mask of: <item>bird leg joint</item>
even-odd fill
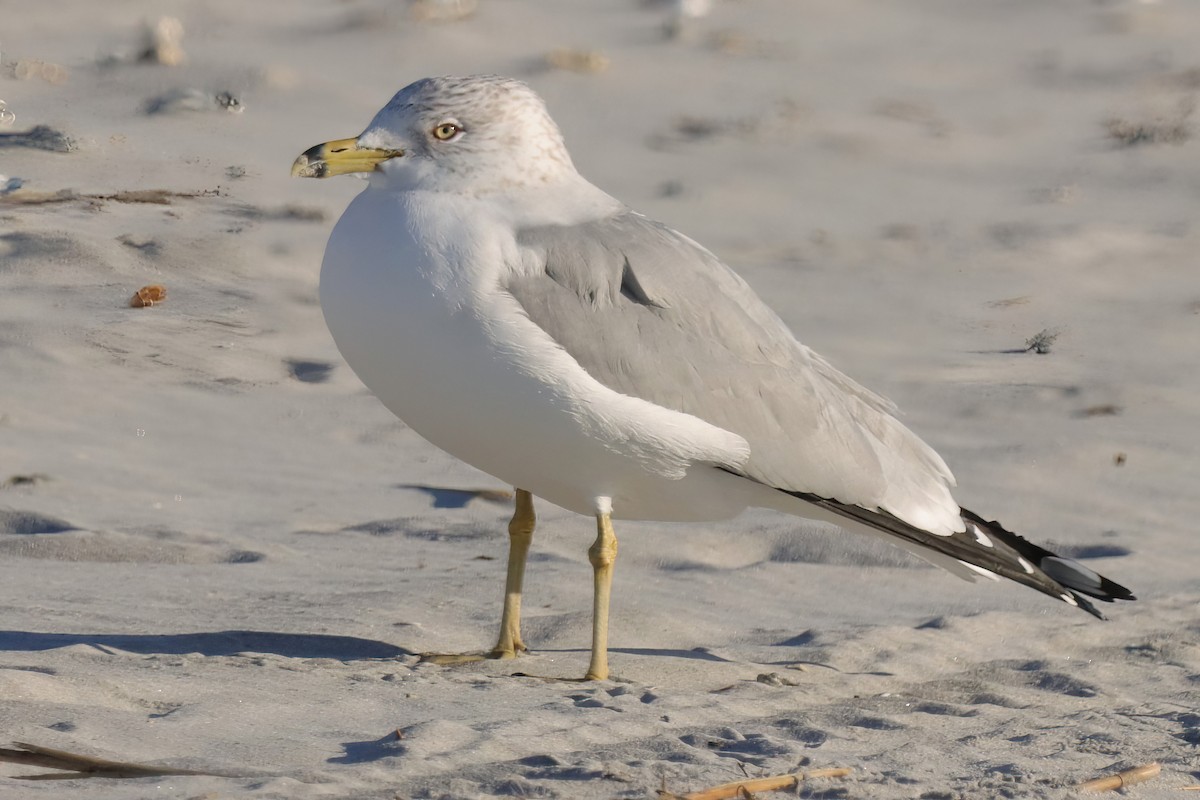
[[[618,542],[612,530],[611,524],[607,517],[598,518],[598,536],[588,551],[589,560],[593,567],[597,569],[611,567],[615,562],[618,550]]]

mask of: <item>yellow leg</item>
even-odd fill
[[[490,658],[507,659],[527,650],[520,636],[520,613],[523,582],[526,562],[531,543],[536,520],[531,492],[516,488],[515,511],[509,525],[510,544],[507,569],[506,588],[499,638],[497,644],[489,654]]]
[[[583,680],[603,680],[608,678],[607,647],[608,621],[613,567],[617,556],[618,544],[612,527],[610,513],[597,513],[597,538],[589,550],[589,558],[594,570],[594,600],[592,652],[590,666]]]
[[[486,653],[469,653],[461,654],[427,653],[421,654],[422,661],[445,665],[453,665],[477,662],[487,659],[512,659],[527,649],[520,636],[520,607],[526,560],[530,547],[536,520],[531,492],[516,488],[514,514],[509,524],[509,553],[507,569],[506,588],[499,638],[495,647]]]

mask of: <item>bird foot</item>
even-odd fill
[[[521,644],[513,648],[504,648],[498,647],[486,652],[466,653],[419,653],[420,663],[430,663],[446,666],[454,666],[493,660],[504,660],[513,659],[528,651],[525,645]],[[608,679],[607,670],[605,675],[598,675],[590,670],[583,678],[573,678],[541,675],[522,672],[511,673],[511,677],[528,678],[549,682],[586,683]]]
[[[588,683],[600,680],[606,680],[606,678],[598,678],[590,674],[590,673],[581,678],[575,678],[555,676],[549,676],[533,674],[521,672],[511,673],[511,677],[529,678],[549,682],[584,683]]]
[[[505,648],[497,647],[488,652],[470,653],[425,653],[419,654],[420,662],[444,665],[457,665],[471,663],[476,663],[488,660],[505,660],[517,658],[521,653],[527,652],[527,648],[522,643],[512,647]]]

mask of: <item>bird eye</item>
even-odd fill
[[[453,138],[461,132],[461,128],[456,124],[448,122],[443,122],[433,129],[433,134],[436,139],[443,141],[447,141]]]

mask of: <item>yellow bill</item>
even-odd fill
[[[405,153],[401,150],[368,149],[360,147],[355,138],[350,138],[322,143],[307,150],[296,159],[290,172],[293,177],[324,178],[343,174],[374,171],[379,164],[389,159],[401,156]]]

